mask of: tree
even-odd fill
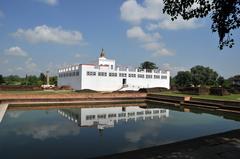
[[[41,84],[45,84],[46,82],[46,77],[44,73],[40,73],[39,78],[39,79],[41,82]]]
[[[216,72],[212,69],[211,68],[198,65],[196,66],[191,68],[192,79],[192,83],[196,86],[201,85],[215,85],[216,83],[217,78],[218,76],[217,72]]]
[[[5,77],[4,76],[5,83],[8,85],[20,85],[23,81],[24,79],[20,77],[17,75],[10,75]]]
[[[234,44],[234,40],[232,37],[232,31],[239,28],[240,26],[240,0],[211,0],[213,1],[205,0],[163,0],[164,4],[164,7],[163,12],[169,14],[172,18],[170,19],[174,20],[181,16],[184,20],[188,20],[194,18],[202,18],[207,16],[210,14],[212,20],[212,24],[211,28],[213,32],[217,32],[219,37],[219,47],[221,50],[225,46],[227,46],[231,48]]]
[[[175,81],[176,85],[182,87],[186,87],[192,84],[192,76],[190,72],[188,71],[179,71],[175,77]]]
[[[0,85],[4,83],[5,83],[3,76],[0,74]]]
[[[28,82],[27,81],[28,85],[35,85],[33,86],[41,85],[41,81],[39,80],[37,76],[33,75],[29,75],[27,78]]]
[[[229,78],[229,82],[233,85],[240,85],[240,75],[236,75],[234,76]]]
[[[175,86],[176,84],[176,78],[171,76],[170,79],[170,84],[171,86]]]
[[[52,78],[51,76],[49,80],[51,81],[49,81],[51,85],[53,85],[57,86],[57,76],[52,76]]]
[[[223,86],[223,85],[225,81],[224,77],[220,76],[219,76],[217,80],[217,82],[219,86]]]
[[[142,69],[150,69],[150,70],[154,69],[158,69],[158,68],[155,63],[148,61],[144,61],[146,62],[141,63],[139,68]]]

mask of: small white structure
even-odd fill
[[[137,106],[130,106],[128,107],[118,107],[96,108],[91,108],[69,109],[62,109],[58,110],[58,113],[64,117],[76,123],[81,127],[94,127],[100,130],[102,130],[105,128],[109,128],[114,127],[115,124],[121,121],[123,121],[127,122],[132,120],[136,121],[143,120],[148,120],[157,119],[164,120],[164,119],[169,117],[169,111],[168,109],[156,108],[149,108],[145,109]]]
[[[132,70],[128,68],[124,68],[116,67],[115,60],[107,59],[103,50],[102,50],[99,58],[97,64],[83,64],[68,66],[70,67],[60,68],[58,71],[58,86],[62,86],[67,85],[71,87],[76,90],[86,89],[90,89],[98,91],[105,91],[128,90],[139,90],[140,88],[163,87],[169,89],[170,87],[170,71],[162,71],[157,69],[155,70],[138,69],[138,68]]]

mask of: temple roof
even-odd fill
[[[103,47],[100,54],[100,57],[105,57],[105,53]]]

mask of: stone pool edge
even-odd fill
[[[9,107],[24,107],[22,106],[28,107],[47,106],[51,107],[56,106],[65,106],[70,105],[68,106],[81,105],[95,105],[114,104],[127,103],[132,104],[130,103],[153,102],[163,104],[168,104],[172,106],[177,107],[207,109],[216,110],[214,111],[222,112],[240,114],[240,102],[236,101],[224,101],[216,100],[198,99],[192,98],[188,96],[184,97],[172,96],[147,93],[133,92],[128,93],[128,92],[110,92],[106,93],[90,93],[68,94],[46,94],[48,95],[40,94],[25,94],[27,95],[21,94],[0,94],[0,104],[5,103],[9,104]]]
[[[131,151],[120,153],[104,156],[96,157],[96,159],[130,159],[134,158],[143,159],[166,159],[164,158],[173,159],[178,158],[183,159],[190,158],[194,159],[195,158],[207,158],[205,159],[212,158],[229,158],[234,159],[239,157],[240,153],[239,148],[240,150],[240,129],[235,129],[237,130],[233,130],[216,134],[210,135],[205,136],[191,139],[177,142],[163,145],[146,148]]]

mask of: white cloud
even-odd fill
[[[147,136],[148,136],[149,140],[153,140],[154,141],[159,135],[160,130],[161,132],[162,125],[165,119],[167,118],[162,118],[158,120],[154,120],[146,122],[141,123],[141,127],[137,128],[138,129],[131,130],[125,133],[125,138],[131,143],[137,143],[141,141],[141,140]]]
[[[76,53],[75,56],[75,58],[81,58],[82,56],[82,54],[78,53]]]
[[[157,30],[172,30],[189,29],[193,29],[201,27],[201,24],[197,23],[197,19],[191,19],[193,20],[186,21],[180,18],[174,21],[172,21],[169,15],[163,13],[163,6],[164,8],[163,0],[145,0],[141,1],[133,0],[128,0],[124,2],[120,8],[121,14],[121,19],[122,19],[135,26],[127,30],[127,37],[130,38],[135,39],[141,42],[141,46],[146,50],[152,52],[153,56],[174,55],[175,53],[169,49],[165,47],[163,40]],[[146,28],[145,30],[141,28]]]
[[[65,136],[75,136],[79,134],[80,133],[80,129],[76,126],[73,126],[72,123],[68,122],[63,122],[59,123],[51,122],[52,123],[45,124],[41,124],[37,126],[33,124],[27,124],[20,127],[17,126],[14,130],[18,135],[23,135],[30,136],[35,139],[43,140],[51,138],[57,138]]]
[[[8,114],[7,115],[11,118],[18,118],[26,112],[24,111],[10,111],[6,113]]]
[[[143,5],[139,4],[138,4],[136,0],[129,0],[124,2],[120,9],[121,13],[121,18],[126,21],[133,23],[139,23],[143,20],[158,20],[164,18],[165,15],[162,14],[163,3],[162,0],[145,0],[143,3]]]
[[[196,23],[196,19],[193,19],[186,21],[181,18],[176,19],[178,20],[172,21],[168,19],[166,19],[156,24],[152,23],[147,26],[148,30],[162,29],[171,30],[189,29],[194,29],[198,28],[202,26],[201,24]]]
[[[144,20],[150,22],[150,25],[147,27],[152,30],[155,29],[168,29],[172,30],[187,29],[193,29],[197,28],[201,26],[202,25],[198,24],[196,19],[186,21],[180,18],[174,21],[171,20],[170,16],[166,15],[168,14],[163,14],[163,6],[164,8],[163,0],[144,0],[143,4],[138,3],[136,0],[128,0],[123,3],[120,9],[121,13],[121,18],[124,20],[129,22],[133,24],[139,24]]]
[[[162,70],[169,70],[171,72],[171,76],[174,77],[177,73],[177,72],[181,71],[185,71],[188,70],[186,67],[182,66],[177,66],[167,63],[165,63],[160,66]]]
[[[162,42],[151,42],[153,43],[148,43],[143,46],[146,50],[153,52],[153,56],[157,56],[155,57],[162,56],[171,56],[175,54],[174,52],[166,48]]]
[[[11,47],[5,50],[5,54],[7,55],[14,56],[21,56],[26,57],[27,55],[27,53],[21,48],[17,46],[12,46],[14,47]]]
[[[160,39],[160,34],[158,33],[151,34],[147,34],[143,31],[141,27],[137,26],[136,26],[134,27],[133,27],[127,30],[127,37],[130,38],[135,38],[141,41],[148,42],[155,41]]]
[[[167,49],[161,39],[161,37],[159,33],[152,33],[154,34],[144,32],[144,31],[140,26],[136,26],[127,30],[127,37],[130,38],[137,39],[145,50],[149,51],[153,53],[153,56],[165,56],[174,55],[174,52]]]
[[[51,6],[56,6],[59,2],[59,0],[37,0]]]
[[[26,69],[29,69],[27,70],[32,71],[36,69],[37,65],[37,64],[34,63],[32,58],[31,57],[29,58],[25,61],[25,65]]]
[[[17,67],[16,70],[19,71],[23,70],[23,68],[21,67]]]
[[[82,42],[83,42],[83,37],[81,32],[77,31],[75,31],[63,30],[62,27],[50,27],[46,25],[41,25],[43,26],[37,26],[33,29],[29,29],[23,30],[25,29],[18,29],[14,34],[13,32],[13,36],[17,38],[24,39],[32,43],[39,43],[43,42],[48,43],[53,43],[64,44],[68,45],[79,44]]]

